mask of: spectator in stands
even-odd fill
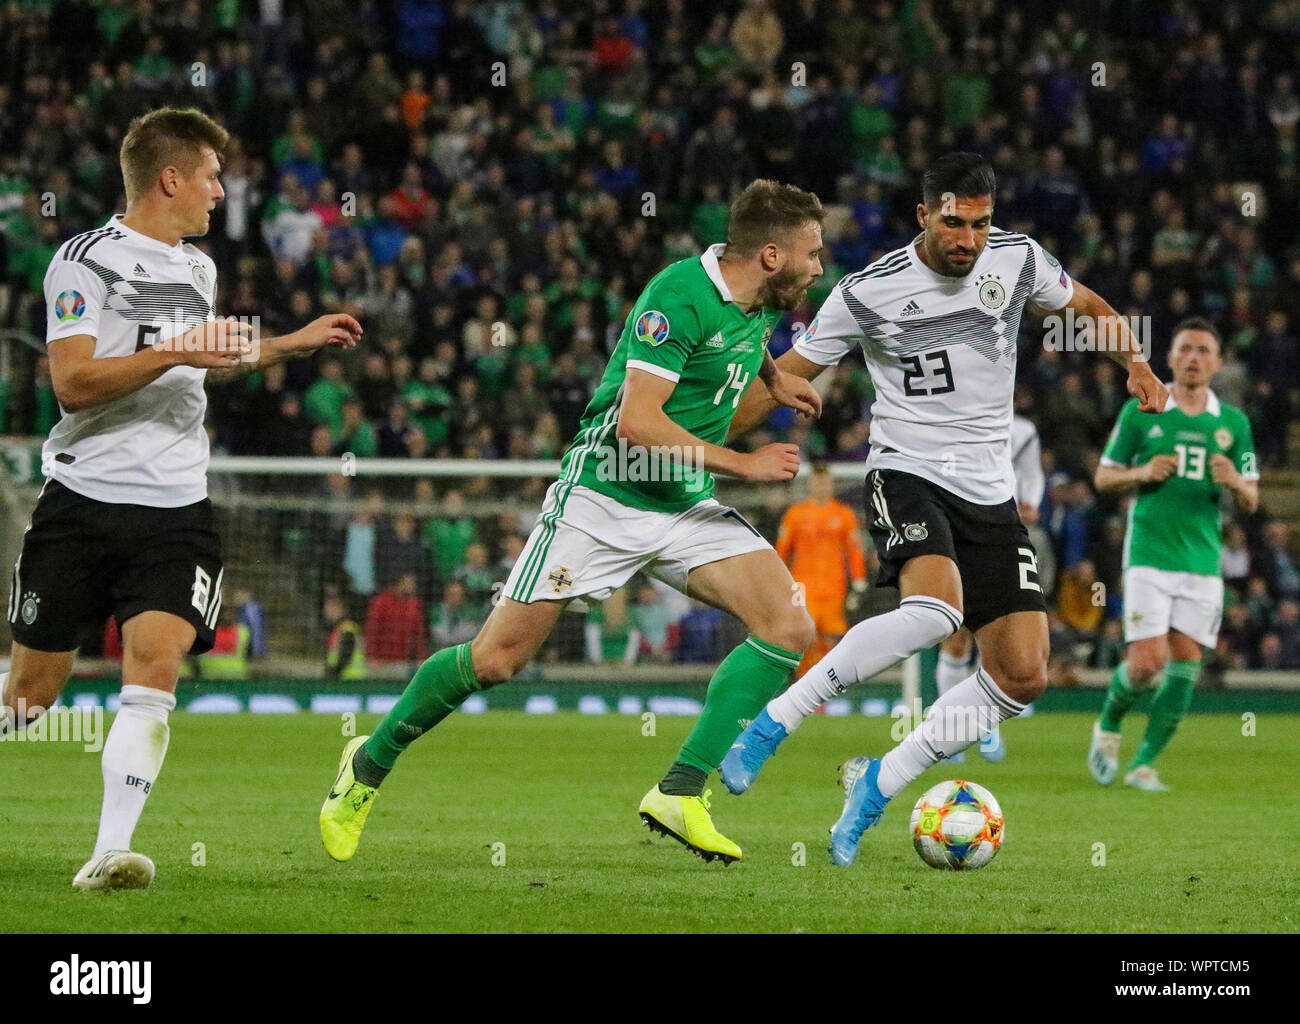
[[[377,521],[383,506],[383,495],[378,491],[371,491],[367,496],[365,503],[356,510],[346,527],[343,566],[354,593],[368,597],[376,592],[376,562]]]
[[[334,452],[333,439],[328,427],[321,424],[313,428],[309,436],[309,455],[315,457],[330,457]]]
[[[387,417],[392,403],[397,393],[392,381],[387,359],[382,353],[372,351],[366,355],[363,366],[363,376],[356,386],[356,393],[362,403],[365,414],[371,420],[382,420]]]
[[[1097,578],[1104,587],[1106,614],[1119,614],[1122,580],[1122,561],[1125,530],[1125,520],[1118,516],[1111,516],[1106,519],[1099,536],[1095,538],[1090,553],[1090,561],[1095,568]]]
[[[1279,603],[1270,631],[1278,637],[1279,645],[1279,663],[1282,668],[1291,669],[1300,668],[1300,601],[1289,597]]]
[[[312,424],[303,413],[299,396],[291,391],[285,391],[282,395],[277,415],[267,424],[267,432],[273,440],[279,453],[291,456],[302,456],[310,453]]]
[[[487,546],[479,541],[474,541],[465,548],[463,563],[455,569],[454,580],[463,584],[469,602],[481,610],[485,610],[492,597],[497,574],[490,563]]]
[[[1070,480],[1061,473],[1049,477],[1045,506],[1046,513],[1044,525],[1052,539],[1058,563],[1065,566],[1076,564],[1088,555],[1091,542],[1091,521],[1095,500],[1091,487],[1085,480]]]
[[[1267,580],[1261,576],[1252,576],[1247,579],[1246,588],[1245,604],[1253,621],[1262,628],[1266,627],[1273,617],[1276,602],[1270,591]]]
[[[1225,609],[1217,646],[1217,650],[1228,666],[1241,669],[1251,667],[1254,654],[1258,647],[1261,631],[1258,625],[1252,618],[1249,607],[1245,603],[1229,604]]]
[[[1079,642],[1085,642],[1094,637],[1101,624],[1105,611],[1104,589],[1097,579],[1093,563],[1087,560],[1081,560],[1063,571],[1058,578],[1057,593],[1058,612],[1064,625],[1075,633]]]
[[[261,603],[254,598],[250,590],[244,587],[233,590],[232,603],[236,611],[236,624],[245,627],[248,631],[247,656],[252,659],[267,657],[270,649],[267,623],[265,611]]]
[[[453,646],[472,640],[482,625],[482,609],[474,606],[467,600],[465,585],[457,580],[446,585],[442,600],[432,608],[429,622],[433,648]]]
[[[1224,528],[1221,552],[1221,567],[1225,585],[1243,594],[1246,580],[1250,570],[1250,555],[1245,532],[1239,523],[1229,522]]]
[[[359,625],[347,616],[342,598],[336,594],[329,594],[325,599],[322,611],[326,634],[325,678],[330,679],[348,679],[365,678],[366,668],[363,633]]]
[[[444,582],[450,581],[464,562],[467,548],[477,540],[478,528],[474,520],[465,514],[465,498],[458,489],[450,489],[444,494],[440,513],[429,520],[423,533],[422,540],[431,562],[434,576],[437,580]]]
[[[1277,671],[1287,667],[1283,661],[1283,649],[1280,637],[1275,632],[1267,632],[1261,637],[1257,654],[1251,667],[1266,670]]]
[[[380,457],[389,458],[399,458],[408,456],[407,443],[408,436],[414,429],[409,422],[406,403],[401,398],[395,398],[389,405],[387,418],[377,432],[378,450]]]
[[[336,437],[343,427],[343,404],[352,393],[352,388],[343,378],[343,364],[338,358],[324,360],[320,370],[320,376],[305,393],[303,403],[304,412],[312,422],[326,426]]]
[[[417,591],[417,582],[414,573],[405,573],[392,582],[388,588],[373,597],[369,603],[364,632],[366,657],[372,663],[417,662],[426,659],[428,650],[424,615]]]
[[[678,662],[700,663],[716,661],[719,647],[719,633],[722,622],[722,613],[716,609],[698,603],[679,621],[679,640],[674,659]]]
[[[1296,337],[1289,332],[1287,314],[1278,309],[1268,313],[1264,330],[1250,346],[1249,365],[1255,384],[1251,406],[1254,417],[1254,434],[1257,439],[1257,449],[1262,465],[1275,468],[1283,464],[1287,440],[1287,427],[1292,415],[1290,396],[1291,389],[1300,374],[1300,356]]]
[[[364,408],[360,399],[355,396],[350,396],[344,400],[342,407],[342,421],[334,440],[334,454],[350,453],[357,458],[367,458],[377,456],[379,452],[378,437],[373,423],[365,417]]]
[[[319,215],[310,208],[311,195],[293,175],[284,175],[277,200],[262,221],[262,234],[273,257],[286,259],[296,267],[305,263],[311,250],[313,238],[324,226]]]
[[[394,262],[378,263],[373,287],[364,292],[359,299],[368,333],[387,342],[395,339],[406,345],[414,334],[414,301],[409,290],[399,277],[399,266]]]
[[[672,653],[669,641],[669,628],[673,623],[672,609],[662,600],[658,591],[652,583],[645,581],[636,590],[636,601],[629,610],[630,621],[632,626],[624,659],[626,664],[634,664],[644,652],[655,663],[669,663]]]
[[[418,594],[423,597],[429,593],[429,571],[424,550],[417,536],[416,522],[413,516],[403,512],[393,516],[390,524],[382,524],[378,532],[375,556],[377,575],[379,579],[392,580],[410,574],[416,581]]]
[[[1300,573],[1289,550],[1290,526],[1281,520],[1272,520],[1265,524],[1263,532],[1263,542],[1252,561],[1252,571],[1264,581],[1269,595],[1274,599],[1300,597]]]

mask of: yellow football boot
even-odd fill
[[[665,795],[656,784],[642,800],[639,810],[640,817],[651,830],[675,839],[706,861],[720,860],[726,865],[743,858],[741,848],[716,830],[709,814],[709,799],[712,792],[707,790],[700,796]]]
[[[344,748],[337,777],[321,809],[319,821],[324,845],[329,855],[337,861],[347,861],[354,855],[363,827],[378,794],[377,788],[362,784],[355,779],[352,766],[353,755],[369,736],[358,736],[349,742]]]

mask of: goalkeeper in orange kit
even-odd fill
[[[867,589],[866,572],[857,518],[850,507],[834,498],[832,477],[824,460],[813,463],[807,499],[789,508],[782,520],[776,550],[802,588],[807,609],[815,625],[816,636],[796,670],[796,678],[801,676],[833,647],[848,629],[845,617],[845,601],[851,584],[854,604]]]

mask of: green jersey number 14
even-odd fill
[[[732,409],[737,408],[740,398],[744,393],[750,378],[750,373],[744,371],[742,364],[734,363],[729,363],[727,367],[728,378],[718,390],[713,400],[713,405],[719,405],[728,389],[734,389],[735,392],[731,399]]]

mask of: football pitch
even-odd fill
[[[322,850],[315,819],[344,742],[338,717],[174,714],[168,759],[136,835],[135,847],[156,860],[158,876],[150,891],[80,895],[69,884],[92,845],[101,793],[100,757],[73,743],[0,743],[5,799],[0,805],[0,929],[9,932],[924,932],[1294,932],[1300,929],[1300,871],[1288,820],[1294,809],[1300,715],[1260,715],[1248,737],[1237,715],[1191,715],[1159,764],[1171,794],[1096,786],[1084,768],[1091,716],[1047,713],[1004,726],[1010,756],[991,766],[972,752],[964,766],[935,767],[893,801],[881,825],[866,834],[856,866],[841,870],[826,863],[826,837],[842,803],[833,770],[846,756],[888,749],[890,718],[814,719],[787,742],[748,796],[733,798],[712,779],[714,821],[744,848],[745,861],[730,867],[704,863],[671,840],[652,838],[635,814],[639,800],[669,763],[692,720],[660,716],[650,737],[638,716],[533,715],[495,710],[483,716],[457,715],[413,746],[383,788],[354,861],[336,865]],[[963,776],[987,786],[1000,801],[1007,823],[1005,844],[990,867],[965,874],[927,868],[912,850],[907,828],[911,806],[928,785]],[[1134,714],[1126,724],[1124,760],[1133,754],[1145,718]]]

